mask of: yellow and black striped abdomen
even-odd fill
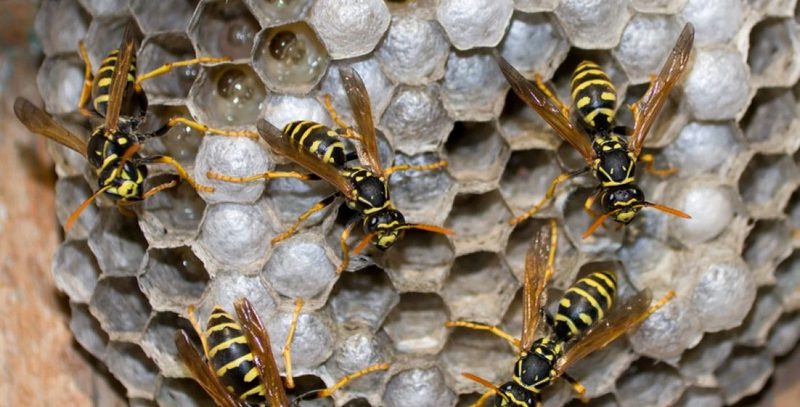
[[[557,340],[566,341],[576,336],[599,320],[604,318],[613,303],[616,292],[616,275],[611,271],[600,271],[591,274],[579,280],[571,287],[567,291],[559,302],[558,312],[555,318],[554,331]]]
[[[283,132],[288,138],[290,143],[296,147],[307,151],[313,154],[324,162],[340,168],[344,166],[346,158],[344,144],[334,130],[322,124],[310,121],[296,121],[288,124],[284,127]]]
[[[578,118],[591,129],[601,132],[608,130],[613,126],[616,103],[616,89],[605,72],[596,64],[590,61],[583,61],[578,65],[573,74],[571,82],[571,94],[574,104],[573,109]]]
[[[239,323],[235,321],[231,315],[217,306],[212,312],[207,323],[207,329],[205,334],[208,340],[209,352],[209,357],[217,375],[221,382],[229,391],[240,399],[252,403],[265,402],[265,389],[260,379],[257,368],[254,363],[252,353]]]
[[[92,86],[92,101],[94,109],[99,115],[104,117],[107,111],[107,107],[109,99],[110,86],[120,50],[112,50],[101,63],[100,67],[95,73]],[[129,93],[128,88],[132,88],[135,82],[136,74],[136,63],[135,56],[133,56],[127,79],[128,83],[126,86],[126,93]]]

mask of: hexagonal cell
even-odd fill
[[[474,382],[463,377],[461,373],[468,372],[477,375],[494,383],[503,383],[509,379],[517,356],[509,347],[508,343],[490,333],[463,328],[455,328],[439,358],[443,371],[448,378],[448,382],[454,384],[452,388],[458,393],[470,391],[481,391],[485,390]]]
[[[716,43],[728,43],[738,33],[746,14],[745,5],[736,0],[722,0],[711,3],[701,0],[688,0],[680,15],[683,21],[692,22],[695,28],[695,44],[700,45]],[[727,24],[718,24],[719,21],[725,21]]]
[[[682,397],[676,402],[675,406],[682,407],[721,407],[724,405],[724,401],[720,395],[719,395],[717,390],[694,387],[691,387],[685,391]]]
[[[133,343],[121,342],[112,342],[109,346],[105,361],[113,375],[124,385],[127,391],[127,396],[132,398],[137,397],[152,399],[155,394],[158,377],[158,368],[145,354],[140,347]]]
[[[421,407],[444,406],[454,405],[457,397],[447,386],[440,370],[435,367],[422,367],[402,371],[393,376],[388,382],[383,397],[383,404],[387,407],[396,407],[412,405]]]
[[[691,295],[691,305],[693,313],[699,320],[703,330],[709,332],[714,332],[733,328],[740,325],[754,301],[756,294],[756,281],[751,270],[727,250],[716,251],[712,250],[702,250],[690,263],[690,275],[694,275],[697,279]]]
[[[179,358],[175,342],[176,333],[180,328],[192,335],[193,329],[188,321],[171,312],[160,312],[155,314],[148,323],[140,344],[143,350],[151,360],[153,360],[159,368],[161,374],[168,377],[179,377],[184,375],[186,371],[184,364]]]
[[[650,76],[657,74],[668,57],[677,37],[680,33],[681,27],[674,17],[661,16],[657,15],[638,14],[631,19],[623,32],[619,45],[614,50],[614,55],[620,63],[633,83],[643,83],[648,81]]]
[[[38,72],[36,80],[39,92],[44,102],[45,109],[52,114],[62,114],[76,111],[83,82],[84,70],[79,58],[73,55],[46,57]]]
[[[559,28],[557,23],[550,14],[540,13],[530,14],[516,13],[512,18],[508,32],[500,45],[501,55],[513,65],[527,78],[533,78],[534,74],[541,75],[544,79],[552,76],[555,70],[565,58],[569,49],[569,44]]]
[[[326,361],[332,354],[336,339],[332,324],[327,315],[321,312],[302,312],[299,316],[296,329],[291,347],[293,368],[299,375],[306,373]],[[280,313],[265,324],[268,331],[269,329],[273,355],[280,355],[286,339],[292,317],[292,311]],[[283,359],[277,361],[279,367],[283,369]]]
[[[604,251],[612,251],[621,247],[621,241],[626,227],[616,228],[616,222],[607,219],[603,226],[598,228],[590,237],[583,239],[582,234],[590,227],[594,220],[584,209],[584,205],[587,199],[593,196],[596,192],[596,188],[578,188],[570,193],[566,198],[557,198],[555,206],[559,208],[562,204],[566,233],[581,251],[593,253]]]
[[[394,173],[390,179],[390,188],[393,201],[399,210],[401,210],[408,221],[417,221],[438,224],[443,223],[456,192],[456,186],[454,180],[445,169],[430,171],[406,171]],[[395,158],[395,165],[421,165],[432,164],[440,160],[436,154],[431,153],[408,156],[398,153]]]
[[[208,283],[209,277],[202,263],[187,246],[174,249],[149,249],[148,254],[148,259],[143,272],[139,279],[139,285],[148,297],[155,310],[163,311],[167,310],[179,313],[198,301]]]
[[[435,294],[406,293],[401,295],[399,303],[392,310],[383,325],[383,329],[392,341],[394,347],[399,353],[437,354],[445,344],[447,333],[445,326],[447,319],[446,307],[441,298]]]
[[[310,11],[309,22],[314,28],[330,54],[335,59],[350,58],[366,54],[373,50],[388,28],[391,17],[387,6],[383,1],[373,0],[364,0],[356,2],[343,2],[336,0],[317,0]]]
[[[276,303],[258,276],[246,276],[236,272],[220,272],[210,281],[206,293],[202,298],[201,302],[197,304],[197,320],[204,326],[213,308],[218,305],[234,316],[234,302],[241,298],[247,298],[252,304],[262,321],[265,322],[276,313]]]
[[[35,19],[34,26],[37,36],[44,52],[47,56],[58,54],[73,52],[77,51],[77,44],[86,34],[90,20],[88,13],[80,6],[76,0],[52,1],[42,3]]]
[[[598,0],[587,1],[575,0],[562,0],[555,12],[570,41],[573,46],[586,49],[610,49],[617,45],[619,41],[626,23],[630,17],[630,12],[625,1],[621,0],[606,1]]]
[[[775,272],[776,282],[776,289],[782,300],[785,310],[790,311],[794,311],[800,309],[800,252],[795,251],[791,256],[779,264]]]
[[[140,225],[145,236],[151,247],[175,246],[182,244],[186,244],[196,236],[207,204],[201,198],[193,187],[187,183],[181,183],[176,187],[165,190],[147,199],[144,203],[144,209],[140,217]]]
[[[388,338],[384,335],[376,336],[365,330],[347,332],[338,338],[338,343],[334,354],[326,365],[328,375],[339,378],[376,364],[387,362],[391,357],[388,353],[390,347]],[[345,391],[349,394],[345,397],[351,398],[356,395],[368,396],[381,389],[385,372],[371,374],[349,384]],[[343,397],[339,397],[337,402],[341,402]]]
[[[257,20],[263,22],[266,26],[270,26],[288,21],[294,21],[305,15],[312,1],[308,0],[302,0],[298,1],[292,0],[263,1],[257,0],[244,0],[245,3],[255,16]]]
[[[504,106],[499,118],[499,122],[503,137],[508,141],[513,150],[536,148],[543,148],[554,149],[558,147],[562,140],[549,125],[531,108],[518,97],[513,91],[507,92]]]
[[[742,119],[741,124],[745,138],[751,143],[760,144],[772,141],[781,141],[785,139],[792,123],[796,116],[796,101],[790,89],[759,89]]]
[[[457,255],[480,251],[493,251],[497,252],[502,251],[512,227],[507,222],[511,215],[499,192],[495,190],[479,195],[458,195],[455,200],[445,225],[456,233],[451,237],[455,246]]]
[[[405,237],[394,246],[385,256],[386,269],[395,286],[399,291],[434,292],[439,290],[443,284],[455,254],[453,247],[447,237],[439,234],[417,230],[410,230],[405,232]]]
[[[101,272],[96,260],[86,241],[68,241],[59,247],[53,261],[52,270],[56,285],[61,291],[65,292],[71,300],[84,303],[88,302],[95,288]]]
[[[250,13],[246,6],[239,0],[210,0],[202,2],[195,11],[188,28],[189,34],[199,54],[203,56],[226,56],[236,59],[249,58],[253,45],[255,35],[260,29],[258,22]]]
[[[187,28],[193,13],[197,6],[198,0],[182,0],[176,1],[155,3],[147,0],[130,0],[130,10],[144,32],[149,33],[153,32],[176,31],[184,32]]]
[[[335,266],[327,254],[323,238],[317,234],[303,233],[291,237],[275,247],[262,272],[263,276],[270,286],[280,294],[292,298],[311,299],[325,294],[329,290],[337,276],[335,272]]]
[[[425,87],[400,87],[394,96],[382,118],[381,124],[392,133],[397,149],[406,154],[412,155],[435,150],[439,147],[453,127],[453,123],[448,117],[439,98],[440,89],[438,85],[433,84]]]
[[[62,176],[57,181],[55,186],[56,206],[56,216],[60,224],[64,225],[69,217],[77,207],[94,193],[82,176]],[[69,238],[78,239],[88,239],[90,231],[94,228],[99,219],[97,206],[91,205],[86,208],[70,230],[66,233]]]
[[[787,224],[781,220],[759,220],[755,225],[747,237],[744,243],[743,257],[751,267],[755,270],[769,269],[768,274],[756,273],[759,283],[771,282],[775,280],[771,272],[776,264],[788,256],[791,252],[791,248],[789,244],[791,241],[791,232]]]
[[[442,294],[450,312],[450,318],[476,321],[484,323],[495,324],[500,322],[503,312],[507,309],[517,290],[518,286],[516,280],[505,263],[496,253],[479,252],[456,258],[445,284]]]
[[[686,76],[683,99],[693,117],[700,120],[724,120],[738,117],[748,104],[750,97],[750,76],[739,52],[734,49],[722,47],[694,49],[694,62]]]
[[[493,1],[489,0],[470,0],[466,1],[444,0],[439,3],[436,12],[436,18],[443,27],[453,45],[460,50],[482,47],[495,47],[502,38],[513,11],[513,4],[512,0]]]
[[[313,88],[324,74],[328,65],[329,58],[324,47],[309,26],[303,22],[298,22],[276,27],[272,27],[260,32],[257,36],[253,55],[254,61],[253,67],[271,90],[304,94]]]
[[[140,291],[136,279],[132,277],[111,277],[103,278],[99,281],[90,301],[90,310],[100,323],[103,328],[113,339],[127,337],[137,337],[143,330],[151,312],[151,307],[145,295]]]
[[[776,18],[770,18],[761,21],[753,27],[750,33],[749,49],[747,61],[753,76],[753,81],[759,86],[790,86],[797,80],[798,68],[796,61],[800,46],[797,41],[795,23],[791,18],[780,19]]]
[[[267,202],[275,209],[281,225],[286,228],[295,222],[301,214],[318,202],[334,193],[334,189],[327,182],[310,182],[289,178],[278,178],[270,181],[267,185],[265,193]],[[332,213],[334,213],[337,205],[329,205],[328,207],[314,214],[303,222],[303,228],[309,228],[318,224]],[[278,166],[277,170],[296,170],[296,168],[284,168]]]
[[[166,63],[187,60],[195,58],[195,53],[189,38],[183,33],[165,33],[147,37],[142,44],[138,57],[138,65],[137,69],[139,73],[145,73],[157,68]],[[176,67],[170,73],[147,80],[142,82],[142,86],[148,97],[153,101],[176,99],[182,99],[186,97],[192,85],[200,70],[200,65],[191,65],[183,67]]]
[[[586,396],[590,398],[598,397],[615,389],[615,383],[620,384],[620,376],[624,374],[638,357],[630,348],[624,340],[617,340],[603,348],[594,352],[578,362],[569,370],[569,374],[579,380],[587,389]],[[571,387],[562,382],[561,387]],[[575,397],[574,391],[568,397]]]
[[[743,199],[751,211],[758,209],[774,213],[776,208],[783,207],[791,192],[797,183],[800,172],[790,157],[785,155],[769,155],[757,154],[752,158],[745,168],[739,180],[739,190]]]
[[[340,326],[350,327],[365,326],[374,331],[380,327],[390,311],[399,301],[400,296],[394,289],[391,282],[385,273],[377,268],[370,268],[365,270],[351,273],[344,273],[338,280],[329,298],[329,302],[333,317]]]
[[[88,306],[70,301],[70,320],[69,325],[71,331],[75,337],[75,339],[82,347],[96,358],[101,359],[105,353],[108,340],[108,335],[103,330],[98,320],[91,314]]]
[[[680,398],[685,386],[677,371],[669,365],[663,364],[653,364],[653,361],[643,359],[634,364],[620,380],[617,388],[618,398],[621,406],[671,406]],[[655,387],[653,383],[659,383]]]
[[[155,398],[156,403],[161,406],[176,406],[199,407],[213,407],[214,403],[196,381],[192,379],[184,379],[164,378],[161,382]]]
[[[772,354],[778,356],[783,356],[792,351],[800,338],[800,313],[795,312],[782,315],[771,331],[769,340],[768,347]]]
[[[94,18],[124,15],[127,11],[127,1],[123,0],[78,0]]]
[[[136,274],[141,266],[147,245],[146,241],[138,225],[135,217],[123,215],[117,208],[103,208],[101,212],[99,226],[92,231],[88,242],[89,246],[96,257],[101,270],[108,275],[130,276]]]
[[[500,135],[493,122],[457,122],[449,136],[445,145],[446,155],[448,162],[448,171],[460,182],[459,189],[462,192],[482,193],[495,188],[510,154],[510,147]]]
[[[259,78],[249,65],[222,64],[217,66],[203,68],[198,79],[190,91],[189,97],[193,103],[189,105],[191,111],[199,120],[209,125],[230,126],[241,126],[252,125],[262,111],[266,92]]]
[[[691,220],[687,221],[683,219],[670,219],[670,234],[688,246],[709,241],[719,236],[733,224],[734,218],[740,210],[740,201],[735,191],[727,186],[708,184],[698,182],[686,186],[681,196],[669,195],[675,199],[673,204],[692,216]]]
[[[251,176],[265,173],[275,164],[264,148],[257,141],[247,138],[240,137],[206,136],[197,154],[195,172],[197,176],[197,181],[215,188],[213,193],[201,193],[209,203],[229,202],[252,203],[261,197],[265,188],[265,180],[260,180],[244,183],[237,183],[208,178],[209,171],[228,176],[239,177]]]
[[[441,97],[445,108],[451,118],[464,121],[487,121],[497,116],[500,111],[506,89],[506,84],[493,57],[487,52],[472,51],[466,52],[454,51],[449,54],[443,83]]]
[[[766,343],[770,330],[782,314],[782,307],[781,300],[774,288],[763,288],[758,292],[758,296],[746,319],[739,328],[740,336],[738,340],[739,343],[755,347],[761,347]]]
[[[634,350],[641,355],[664,360],[678,357],[687,349],[696,345],[702,337],[702,329],[699,322],[692,309],[688,305],[688,301],[679,295],[671,300],[648,318],[628,337]],[[659,298],[658,294],[654,294],[654,298]]]
[[[675,140],[664,148],[663,153],[671,165],[679,169],[681,177],[714,173],[721,174],[727,172],[736,156],[743,148],[739,142],[742,132],[732,123],[713,123],[691,122],[683,127]]]
[[[277,234],[273,229],[274,221],[267,213],[266,205],[262,202],[255,205],[248,205],[228,203],[211,205],[208,209],[198,239],[193,247],[195,251],[207,266],[222,269],[234,269],[242,273],[255,272],[262,268],[271,247],[269,241]]]
[[[164,135],[156,138],[150,138],[143,146],[144,152],[155,154],[165,154],[179,161],[182,165],[190,167],[194,165],[196,155],[203,140],[204,133],[182,124],[178,124],[169,129]],[[139,128],[146,132],[153,132],[161,128],[171,117],[192,117],[186,106],[169,104],[163,105],[149,104],[143,124]]]
[[[680,365],[680,372],[688,381],[699,386],[708,387],[715,387],[717,383],[713,373],[729,356],[734,346],[735,337],[730,331],[706,335],[700,343],[693,348],[688,350],[681,356]]]
[[[747,348],[737,348],[726,362],[726,363],[720,367],[716,373],[720,385],[720,389],[727,404],[733,404],[744,397],[755,393],[763,387],[773,370],[773,362],[771,357],[763,351]]]
[[[346,66],[357,71],[363,81],[368,92],[372,108],[373,119],[376,125],[390,102],[394,92],[394,85],[383,72],[383,68],[376,57],[365,57],[353,60],[333,62],[322,82],[320,88],[321,93],[331,95],[332,102],[335,109],[346,123],[353,123],[350,103],[345,91],[338,71],[340,67]],[[323,109],[322,114],[325,119],[321,123],[332,125],[328,112]],[[434,101],[426,101],[425,102],[433,105]],[[418,111],[413,114],[420,114]],[[433,96],[432,100],[437,99]]]
[[[334,126],[332,120],[320,101],[316,97],[310,96],[302,96],[271,94],[266,100],[264,119],[268,121],[276,127],[282,129],[288,123],[299,120],[306,120],[315,122],[330,127]]]
[[[134,38],[143,38],[135,23],[131,21],[127,15],[112,17],[113,18],[94,18],[91,23],[84,39],[85,44],[92,66],[95,70],[99,68],[103,59],[113,50],[118,49],[122,41],[125,28],[130,24],[134,33]],[[110,4],[120,0],[106,2]],[[104,0],[87,0],[101,2]]]
[[[449,44],[441,27],[434,21],[408,16],[395,16],[389,30],[376,52],[376,56],[382,65],[386,73],[394,82],[415,85],[421,85],[441,78],[444,73],[444,67],[448,52]]]
[[[505,168],[500,184],[500,191],[508,205],[517,213],[523,213],[543,198],[548,190],[553,179],[559,175],[562,170],[557,166],[554,153],[543,150],[526,150],[513,152]]]

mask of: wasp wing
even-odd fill
[[[244,297],[235,302],[234,306],[241,326],[254,357],[254,362],[258,368],[262,382],[266,391],[266,398],[270,407],[290,407],[290,406],[276,362],[272,353],[270,340],[267,332],[249,301]]]
[[[587,163],[592,163],[595,157],[589,138],[574,127],[555,102],[550,99],[544,92],[526,79],[506,60],[502,56],[496,55],[497,61],[502,72],[516,94],[540,115],[562,138],[573,146],[583,157]]]
[[[176,335],[175,340],[178,352],[181,357],[194,376],[197,381],[218,406],[225,407],[247,407],[246,403],[238,401],[232,394],[228,392],[220,382],[212,369],[203,359],[197,350],[192,344],[185,331],[179,330]]]
[[[37,107],[25,98],[19,97],[15,99],[14,110],[15,114],[21,123],[27,127],[29,131],[39,134],[48,138],[77,152],[85,157],[87,153],[87,143],[78,136],[72,133],[66,129],[43,110]]]
[[[637,158],[643,146],[647,134],[658,116],[671,90],[680,78],[688,63],[694,39],[694,26],[688,22],[683,29],[670,55],[658,76],[641,99],[630,107],[635,119],[634,127],[629,144],[629,149]]]
[[[125,99],[125,93],[131,73],[130,70],[135,54],[135,43],[131,24],[126,24],[122,42],[111,79],[108,103],[105,119],[105,129],[110,132],[116,131],[118,127],[118,123],[122,106]]]
[[[544,226],[538,233],[533,244],[528,251],[525,260],[525,271],[523,285],[523,322],[520,346],[522,351],[528,351],[535,340],[542,306],[541,301],[546,282],[547,271],[550,265],[549,260],[551,249],[551,235],[550,228]]]
[[[377,141],[377,137],[372,115],[370,99],[368,93],[361,77],[354,69],[347,67],[340,67],[339,72],[344,88],[350,102],[354,118],[360,137],[360,141],[358,151],[359,158],[363,165],[367,166],[375,173],[380,175],[383,174],[383,168],[381,164]]]
[[[324,162],[315,156],[303,149],[291,145],[287,142],[286,137],[280,130],[262,118],[257,124],[257,128],[261,136],[270,146],[276,153],[285,157],[298,164],[331,184],[348,198],[352,198],[355,191],[353,186],[342,174],[338,169]]]

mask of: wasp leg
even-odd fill
[[[556,187],[561,183],[567,180],[583,173],[589,170],[589,166],[582,169],[570,172],[565,172],[554,178],[544,197],[524,214],[509,220],[509,224],[516,225],[526,220],[538,212],[555,194]]]
[[[202,346],[204,355],[207,363],[210,363],[208,342],[204,332],[201,328],[196,316],[196,310],[194,306],[190,305],[187,309],[187,316],[189,321],[199,338]]]
[[[284,346],[282,350],[282,355],[284,362],[286,380],[285,378],[286,387],[290,389],[294,388],[294,383],[292,373],[291,344],[292,343],[301,310],[304,304],[303,300],[298,298],[295,302],[295,305],[290,326]]]
[[[217,173],[212,171],[208,171],[206,176],[210,179],[214,179],[234,183],[246,183],[256,181],[263,179],[286,178],[293,178],[303,180],[311,180],[318,179],[311,175],[292,171],[274,171],[248,176],[233,176]]]
[[[141,82],[159,76],[169,73],[175,68],[180,67],[203,63],[213,63],[226,62],[232,59],[229,57],[199,57],[192,59],[167,63],[166,63],[146,73],[140,75],[136,78],[135,85],[136,92],[141,92]]]
[[[91,96],[91,91],[93,83],[93,78],[91,62],[88,56],[88,53],[82,40],[79,43],[79,53],[82,60],[85,65],[84,80],[82,90],[79,98],[78,107],[79,112],[84,116],[93,116],[92,111],[85,107]]]
[[[177,186],[179,181],[173,180],[161,184],[149,189],[143,196],[143,199],[146,199],[160,192]]]
[[[333,106],[330,94],[326,94],[324,97],[324,107],[328,112],[331,118],[339,129],[342,131],[337,132],[343,137],[351,139],[359,140],[360,136],[347,125],[341,118]]]
[[[213,128],[201,123],[182,117],[173,117],[166,124],[167,127],[172,127],[178,124],[183,124],[193,129],[203,132],[207,132],[228,137],[244,137],[256,140],[259,138],[258,133],[247,130],[242,130],[238,131]]]
[[[572,386],[575,392],[576,392],[583,403],[587,403],[589,400],[585,397],[586,388],[578,381],[566,373],[562,373],[562,377],[569,382]]]
[[[294,224],[288,229],[271,240],[271,244],[274,245],[283,240],[289,237],[295,233],[299,227],[301,223],[307,219],[316,212],[320,211],[332,203],[338,195],[338,192],[325,198],[317,203],[298,217]]]
[[[592,218],[597,218],[597,214],[592,208],[595,202],[600,191],[598,190],[595,194],[591,195],[585,200],[584,205],[584,211]]]
[[[485,392],[484,392],[478,400],[469,407],[483,407],[488,399],[492,396],[496,394],[494,390],[489,390]]]
[[[349,383],[349,382],[373,372],[388,370],[391,364],[385,363],[372,365],[360,370],[345,376],[332,386],[321,390],[316,394],[314,398],[322,398],[329,397],[336,391]]]
[[[351,234],[352,230],[357,223],[357,220],[352,220],[345,228],[340,236],[340,246],[342,250],[342,263],[337,267],[336,272],[337,275],[341,274],[346,268],[349,263],[349,248],[347,244],[347,240]]]
[[[659,169],[655,168],[655,157],[651,154],[643,154],[639,156],[638,160],[645,163],[645,171],[660,177],[664,177],[672,175],[677,173],[678,169],[673,167],[668,168],[664,169]]]
[[[519,339],[516,338],[496,326],[489,325],[458,320],[460,321],[447,321],[445,324],[446,327],[461,327],[476,330],[487,331],[505,340],[518,349],[520,345]]]
[[[538,88],[554,103],[555,103],[563,115],[568,118],[570,110],[556,95],[552,88],[545,83],[542,78],[540,74],[535,74],[535,83]]]
[[[187,181],[195,190],[203,192],[214,192],[215,188],[210,186],[202,185],[198,183],[192,178],[181,164],[177,162],[173,157],[157,155],[144,158],[140,162],[144,164],[165,164],[174,167],[177,172],[179,177]]]
[[[422,171],[433,170],[445,167],[449,164],[447,160],[442,160],[437,162],[429,164],[423,165],[410,165],[406,164],[389,167],[384,170],[384,175],[388,177],[390,175],[395,172],[408,171]]]

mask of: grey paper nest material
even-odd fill
[[[553,295],[569,286],[579,272],[621,260],[631,284],[660,293],[675,288],[678,297],[629,336],[574,367],[598,406],[709,406],[729,404],[759,390],[772,372],[774,357],[790,351],[800,335],[800,255],[795,229],[800,227],[798,95],[798,32],[793,1],[563,1],[336,0],[120,1],[44,0],[36,26],[46,56],[37,79],[48,110],[72,124],[84,69],[77,54],[77,40],[85,39],[94,67],[118,42],[126,20],[135,20],[141,44],[138,61],[143,70],[193,55],[234,57],[231,63],[182,69],[145,84],[155,122],[185,112],[208,124],[232,129],[249,128],[263,115],[277,125],[303,118],[331,124],[321,99],[328,92],[347,121],[351,113],[335,67],[354,65],[366,82],[381,133],[384,161],[429,163],[445,157],[451,163],[445,171],[394,175],[391,184],[396,203],[411,221],[442,224],[457,231],[453,238],[412,231],[386,254],[354,259],[353,269],[375,262],[379,266],[335,277],[340,252],[336,239],[343,226],[331,209],[314,216],[298,234],[274,247],[268,242],[306,208],[331,192],[327,185],[287,179],[233,185],[205,178],[209,169],[232,175],[249,175],[287,166],[260,141],[209,136],[179,128],[145,148],[168,153],[190,167],[199,181],[217,187],[216,192],[199,194],[185,185],[146,201],[138,218],[125,217],[108,204],[88,209],[61,247],[52,267],[57,283],[71,300],[71,327],[79,343],[109,367],[135,405],[206,405],[210,403],[177,360],[172,338],[189,304],[197,304],[202,319],[216,303],[231,309],[234,298],[247,295],[266,321],[277,352],[285,337],[295,297],[307,300],[294,343],[295,374],[315,376],[330,384],[343,375],[380,360],[393,362],[391,372],[367,377],[335,395],[335,405],[438,406],[466,405],[482,389],[459,374],[469,370],[496,382],[509,378],[514,357],[510,347],[489,334],[444,328],[446,319],[461,318],[502,325],[511,332],[519,332],[522,259],[535,230],[548,218],[557,218],[561,233]],[[638,99],[687,20],[697,27],[695,54],[685,79],[667,104],[647,143],[661,160],[680,169],[679,174],[663,179],[644,174],[639,178],[650,199],[686,210],[695,217],[690,222],[647,210],[621,232],[610,228],[587,241],[579,238],[590,222],[581,205],[594,186],[592,179],[578,179],[561,188],[555,200],[534,219],[512,228],[505,221],[540,199],[559,167],[576,168],[581,161],[532,111],[511,94],[491,55],[497,50],[530,78],[537,73],[552,81],[564,99],[571,71],[582,58],[593,58],[607,69],[626,103]],[[61,221],[91,192],[87,167],[80,157],[62,148],[52,148],[58,163],[58,216]],[[574,396],[561,384],[546,394],[547,406],[562,406]]]

